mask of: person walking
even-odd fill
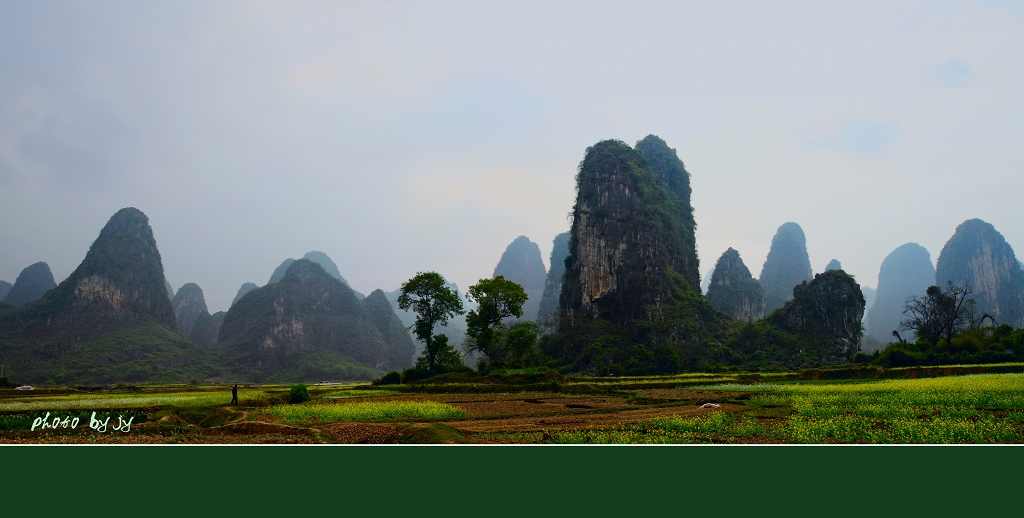
[[[236,383],[233,387],[232,392],[232,399],[230,405],[233,406],[238,406],[238,386]]]

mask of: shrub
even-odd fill
[[[402,374],[396,371],[393,371],[386,374],[380,378],[373,381],[373,385],[385,385],[402,384]]]
[[[290,392],[290,403],[295,404],[310,401],[311,399],[306,386],[303,384],[292,385]]]

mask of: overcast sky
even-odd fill
[[[492,272],[507,244],[522,234],[539,244],[547,264],[553,236],[568,229],[576,168],[588,146],[611,137],[632,144],[652,132],[676,148],[692,177],[700,269],[705,273],[728,246],[737,249],[754,275],[758,275],[777,226],[791,220],[803,226],[816,273],[835,257],[862,285],[876,286],[880,262],[896,247],[911,240],[928,248],[934,261],[959,222],[976,217],[990,222],[1015,246],[1024,246],[1021,192],[1024,157],[1024,2],[760,2],[454,2],[55,2],[3,0],[0,4],[0,279],[13,283],[22,268],[37,261],[48,261],[58,282],[74,270],[109,217],[121,207],[134,206],[149,215],[171,285],[196,282],[203,288],[211,311],[225,310],[242,282],[265,283],[281,260],[319,249],[330,255],[356,290],[393,290],[418,271],[437,270],[464,289]]]

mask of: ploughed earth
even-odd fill
[[[148,409],[150,419],[136,424],[128,433],[91,433],[82,426],[77,434],[66,430],[0,430],[0,443],[143,444],[190,443],[263,444],[364,444],[429,443],[500,443],[517,442],[515,434],[614,429],[662,417],[691,417],[743,408],[745,393],[679,389],[647,389],[601,395],[577,395],[547,392],[490,393],[415,393],[380,397],[324,398],[321,402],[435,402],[448,404],[465,413],[463,417],[444,419],[424,419],[410,418],[317,422],[305,425],[288,424],[265,413],[266,407],[238,407],[220,406],[167,412],[165,408]]]

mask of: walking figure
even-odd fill
[[[233,387],[232,392],[232,400],[230,404],[232,406],[238,406],[238,386],[236,383]]]

